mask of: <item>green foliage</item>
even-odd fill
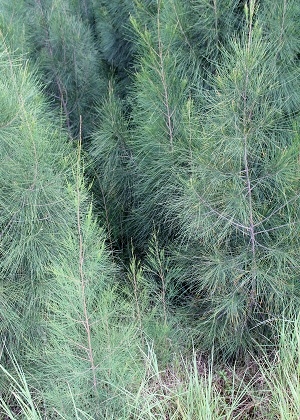
[[[118,94],[122,97],[126,95],[131,82],[130,74],[134,71],[137,46],[130,21],[132,17],[139,18],[143,25],[151,24],[152,17],[156,12],[156,1],[150,0],[137,1],[127,0],[103,0],[100,6],[98,0],[92,0],[94,8],[94,30],[98,44],[100,50],[103,58],[109,66],[116,79],[116,87]]]
[[[96,33],[99,41],[99,45],[105,59],[108,63],[110,65],[122,72],[128,68],[132,59],[133,45],[130,41],[129,25],[129,17],[135,10],[135,6],[134,2],[129,0],[123,1],[118,0],[108,1],[102,1],[100,7],[96,0],[93,0],[96,24]]]
[[[22,30],[22,37],[24,41],[31,58],[34,63],[38,63],[38,68],[43,83],[51,100],[61,108],[70,138],[78,136],[80,131],[85,138],[93,130],[94,110],[95,103],[100,100],[106,87],[106,77],[104,73],[104,68],[95,43],[92,30],[88,22],[88,17],[91,13],[86,1],[81,3],[82,10],[77,11],[76,2],[55,0],[54,2],[46,0],[35,0],[29,3],[16,1],[3,5],[4,14],[8,16],[6,21],[16,17],[17,27],[11,30],[17,34]],[[80,115],[83,119],[80,126]]]
[[[82,21],[79,16],[73,13],[67,2],[58,0],[51,2],[37,0],[28,9],[29,17],[27,30],[31,45],[34,47],[32,55],[34,59],[38,64],[43,77],[43,81],[51,97],[60,104],[70,136],[76,136],[81,131],[85,136],[92,131],[94,118],[93,105],[100,99],[105,87],[105,79],[102,73],[101,61],[89,26]],[[82,125],[80,128],[80,116],[82,116]]]
[[[133,254],[129,265],[128,278],[134,300],[135,310],[135,317],[138,323],[143,344],[151,342],[152,344],[155,356],[162,365],[166,365],[172,361],[173,355],[181,352],[191,344],[189,331],[176,308],[179,286],[175,284],[179,277],[180,270],[172,265],[170,259],[160,247],[156,234],[151,237],[146,256],[143,262],[137,261],[135,255]]]
[[[299,304],[298,278],[299,196],[298,162],[299,140],[293,129],[292,122],[284,118],[281,86],[277,79],[277,71],[273,59],[274,52],[261,38],[259,27],[253,29],[250,22],[249,32],[240,40],[232,41],[230,51],[224,51],[222,65],[218,67],[214,91],[206,97],[210,107],[203,121],[197,149],[193,150],[193,169],[188,177],[182,176],[181,196],[171,205],[177,211],[187,249],[184,254],[190,265],[187,269],[188,279],[193,285],[199,320],[200,335],[209,347],[213,344],[231,354],[242,348],[248,348],[253,337],[262,332],[266,333],[264,327],[274,315],[279,313],[291,303]]]
[[[30,389],[29,388],[25,375],[22,369],[18,364],[14,357],[11,356],[14,369],[14,376],[2,365],[0,365],[1,374],[5,374],[10,383],[9,392],[10,397],[9,401],[5,401],[0,394],[0,414],[6,416],[5,418],[12,420],[16,418],[15,416],[14,409],[16,412],[16,409],[21,412],[24,418],[30,420],[41,420],[42,416],[39,411],[37,402],[34,399]]]
[[[231,0],[220,1],[196,0],[184,2],[180,0],[160,1],[161,7],[161,26],[164,28],[173,28],[174,33],[169,45],[176,60],[176,66],[182,78],[188,77],[190,87],[194,84],[198,87],[206,83],[211,73],[215,71],[216,66],[220,60],[220,47],[226,45],[228,41],[240,27],[243,20],[240,10],[239,1]]]
[[[93,26],[94,22],[94,15],[93,0],[69,0],[69,4],[70,8],[71,9],[73,14],[77,16],[80,16],[84,23]]]
[[[299,312],[299,151],[299,6],[296,0],[286,1],[188,0],[111,1],[82,0],[2,0],[0,7],[1,63],[0,86],[0,328],[1,344],[0,411],[9,418],[170,418],[174,419],[205,418],[299,418],[297,378],[290,369],[298,370],[299,324],[294,315]],[[192,366],[180,355],[195,347],[218,358],[250,363],[249,353],[261,353],[266,342],[272,350],[257,367],[258,381],[238,373],[243,367],[203,366],[199,355],[193,355]],[[266,386],[275,403],[263,399],[259,383]],[[76,154],[67,138],[80,141]],[[277,345],[279,363],[270,364]],[[278,320],[283,312],[290,314],[285,324]],[[52,111],[42,95],[41,90],[51,99]],[[279,344],[277,340],[278,321],[281,327]],[[95,205],[91,205],[90,191]]]
[[[38,368],[34,373],[34,379],[43,390],[43,395],[50,417],[53,407],[66,418],[71,418],[75,405],[77,410],[88,413],[92,418],[105,418],[105,413],[109,412],[117,418],[123,409],[119,396],[118,388],[131,388],[139,373],[139,352],[138,347],[139,339],[136,333],[136,328],[130,307],[120,300],[112,285],[116,274],[106,254],[102,235],[98,231],[89,210],[85,215],[83,197],[78,198],[77,191],[75,199],[78,210],[78,233],[74,230],[61,246],[61,253],[51,266],[52,277],[48,295],[45,299],[44,323],[46,332],[42,351],[33,349],[30,353],[30,357],[35,360]]]
[[[278,348],[270,358],[266,354],[260,363],[260,367],[267,385],[271,391],[270,404],[268,414],[273,417],[275,416],[283,420],[295,419],[299,418],[300,412],[299,385],[300,363],[299,355],[300,345],[300,335],[299,314],[291,313],[277,320],[275,330],[277,332],[279,344]]]
[[[91,140],[90,155],[92,157],[93,165],[90,177],[94,178],[93,189],[98,208],[102,217],[102,222],[106,227],[111,248],[115,248],[122,249],[129,241],[126,222],[132,203],[132,186],[133,182],[132,159],[131,153],[128,146],[128,141],[130,134],[128,124],[125,118],[124,108],[124,104],[115,94],[112,84],[110,86],[108,96],[101,106],[98,110],[98,127],[95,131]]]
[[[39,326],[40,307],[47,282],[45,269],[54,254],[59,252],[58,242],[64,235],[65,230],[71,220],[68,205],[65,201],[64,181],[69,175],[69,149],[61,140],[61,134],[56,128],[58,120],[50,114],[41,95],[36,87],[37,83],[35,79],[21,60],[16,61],[10,53],[1,39],[1,152],[1,181],[0,185],[1,197],[1,214],[0,218],[1,234],[0,250],[1,254],[1,299],[4,303],[2,307],[1,338],[18,353],[24,345],[24,337],[31,341],[39,340],[41,333]]]
[[[132,220],[132,229],[138,248],[144,249],[154,228],[161,230],[162,236],[170,234],[164,204],[174,193],[176,186],[176,178],[174,174],[178,165],[182,127],[182,109],[184,102],[188,95],[187,80],[182,80],[176,66],[176,58],[170,47],[176,32],[176,27],[163,25],[162,14],[165,9],[159,9],[154,21],[152,31],[142,27],[138,21],[132,19],[132,23],[139,38],[140,56],[139,62],[140,66],[139,71],[136,75],[133,93],[133,136],[130,144],[136,165],[135,169],[137,180],[134,186],[135,204]]]
[[[23,0],[17,2],[9,0],[3,0],[0,5],[0,28],[2,32],[1,37],[5,37],[6,41],[11,47],[12,51],[18,51],[18,54],[27,53],[29,50],[29,46],[25,34],[26,30],[25,27],[24,20],[26,20],[26,7]]]
[[[288,1],[284,0],[274,3],[267,0],[261,1],[261,17],[260,21],[266,37],[274,46],[274,58],[278,67],[278,75],[282,88],[282,94],[285,105],[284,109],[286,113],[299,115],[299,94],[298,90],[299,78],[299,44],[298,40],[300,35],[298,22],[300,17],[300,9],[299,4],[296,0]]]
[[[119,400],[117,387],[129,387],[138,374],[139,357],[137,329],[130,305],[119,299],[114,287],[116,272],[105,248],[105,236],[98,229],[92,215],[83,181],[80,157],[76,158],[70,149],[56,119],[49,112],[32,76],[22,60],[15,61],[4,44],[2,51],[1,91],[3,108],[1,127],[1,155],[3,162],[1,169],[1,266],[1,341],[5,346],[3,358],[6,377],[1,376],[1,390],[9,395],[12,380],[9,354],[14,353],[27,376],[30,386],[36,389],[49,418],[56,418],[55,409],[68,419],[74,417],[74,403],[78,412],[86,410],[94,418],[106,412],[115,413],[122,411],[122,404]],[[26,406],[16,397],[26,412]]]
[[[217,65],[221,45],[234,31],[238,25],[238,5],[234,2],[229,2],[224,11],[222,6],[215,2],[213,7],[208,7],[207,2],[185,2],[169,0],[158,2],[156,15],[152,17],[151,25],[146,25],[143,19],[132,17],[131,22],[136,34],[136,43],[138,47],[138,67],[131,95],[132,101],[133,136],[130,144],[136,166],[136,181],[134,187],[135,204],[133,216],[132,229],[139,249],[145,247],[154,226],[161,231],[162,237],[171,238],[176,235],[179,228],[176,224],[175,214],[167,213],[167,203],[176,199],[179,179],[182,171],[188,172],[191,164],[190,154],[195,140],[196,120],[191,113],[191,98],[196,98],[202,113],[207,105],[203,99],[203,89]]]

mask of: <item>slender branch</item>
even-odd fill
[[[190,49],[191,50],[193,50],[193,48],[189,41],[183,28],[181,24],[179,16],[176,7],[176,3],[175,5],[173,1],[172,4],[177,20],[177,25],[179,28],[183,36],[186,43]]]
[[[249,0],[249,18],[248,29],[249,27],[248,38],[247,51],[249,54],[252,41],[253,20],[254,11],[255,7],[255,0]]]
[[[215,214],[220,218],[227,221],[228,222],[239,230],[244,234],[248,231],[251,229],[249,227],[239,223],[233,220],[232,218],[228,217],[219,211],[214,208],[201,196],[200,196],[198,192],[194,189],[194,193],[196,194],[198,198],[204,206],[208,208],[211,212]]]
[[[283,39],[284,29],[285,19],[287,6],[287,2],[288,1],[284,0],[283,5],[282,17],[282,21],[281,25],[279,38],[278,42],[278,46],[275,59],[277,60],[281,49],[283,45]]]
[[[161,296],[163,308],[164,318],[164,324],[166,327],[167,323],[167,314],[166,295],[167,289],[166,284],[166,280],[159,253],[159,250],[157,249],[156,250],[159,266],[159,277],[161,280],[162,285]],[[156,243],[156,248],[157,248],[157,244]]]
[[[295,226],[300,223],[298,222],[288,222],[290,223],[283,224],[272,228],[266,229],[264,229],[260,231],[256,231],[256,235],[264,233],[267,233],[272,231],[281,229],[287,227]]]
[[[213,0],[214,16],[215,32],[215,38],[217,42],[217,46],[218,46],[218,42],[219,38],[218,33],[219,31],[218,26],[218,22],[217,5],[217,0]]]
[[[68,103],[67,97],[67,93],[65,88],[60,78],[56,73],[55,76],[55,80],[57,87],[59,91],[59,98],[65,115],[68,134],[71,140],[73,139],[71,127],[70,118],[69,119],[70,111],[68,110],[67,101]],[[54,54],[53,48],[51,43],[49,30],[47,24],[45,26],[46,36],[46,40],[45,44],[53,62]],[[45,23],[47,23],[47,20],[40,0],[36,0],[37,3],[40,10]],[[64,92],[66,92],[66,99],[64,93]]]
[[[84,319],[83,323],[87,336],[87,349],[88,357],[91,367],[93,378],[93,386],[96,396],[97,394],[97,388],[96,367],[94,361],[93,350],[92,346],[91,333],[91,329],[87,306],[86,295],[85,291],[86,283],[84,272],[84,247],[82,230],[81,225],[81,213],[80,209],[81,199],[80,178],[81,142],[81,136],[82,118],[80,115],[80,131],[78,151],[77,166],[77,180],[76,184],[77,200],[77,225],[79,241],[79,267],[78,265],[81,286],[82,292],[82,301],[83,305]]]
[[[142,319],[142,313],[140,308],[139,299],[139,284],[138,286],[139,277],[141,274],[141,270],[139,265],[136,261],[135,257],[132,252],[132,261],[130,267],[130,272],[131,276],[129,276],[130,280],[132,279],[134,290],[134,296],[137,314],[139,327],[140,331],[141,342],[144,344],[143,330]]]
[[[254,304],[256,293],[256,279],[257,275],[256,254],[256,248],[255,227],[253,213],[252,190],[251,183],[249,166],[248,161],[248,145],[249,123],[251,122],[252,114],[251,112],[249,113],[247,101],[248,91],[249,78],[248,67],[246,71],[245,81],[245,85],[243,95],[243,126],[244,148],[244,162],[246,182],[246,186],[248,195],[249,211],[249,227],[251,247],[252,257],[252,281],[251,288],[250,307]],[[252,22],[254,7],[254,0],[253,2],[250,0],[250,12],[249,29],[247,49],[249,55],[252,42]]]
[[[256,227],[260,226],[263,224],[280,211],[288,205],[294,202],[295,201],[300,199],[300,194],[297,195],[288,200],[283,204],[274,210],[270,215],[266,217],[262,220],[254,225]]]
[[[108,239],[110,247],[111,252],[114,254],[114,250],[112,236],[112,230],[109,218],[109,215],[107,202],[103,188],[100,180],[98,174],[96,175],[97,177],[98,183],[101,193],[102,196],[105,213],[105,218],[106,222]]]
[[[170,108],[169,101],[169,95],[167,83],[165,74],[164,59],[163,50],[163,46],[161,38],[160,21],[160,16],[161,0],[158,1],[157,23],[158,45],[159,65],[160,69],[159,73],[162,82],[164,94],[164,104],[166,108],[166,116],[167,120],[166,123],[168,131],[170,143],[171,150],[173,153],[173,126],[172,119],[173,113]]]

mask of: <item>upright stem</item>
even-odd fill
[[[251,247],[252,257],[252,275],[251,296],[250,301],[252,306],[254,302],[256,294],[256,273],[257,269],[256,264],[256,251],[255,226],[253,218],[252,190],[249,170],[248,159],[248,135],[245,131],[244,136],[244,163],[246,179],[246,184],[249,206],[249,227]]]
[[[173,153],[173,131],[172,116],[173,114],[170,108],[169,101],[169,96],[167,83],[165,74],[163,46],[161,39],[160,22],[160,16],[161,0],[158,1],[157,23],[158,45],[158,51],[160,71],[159,72],[161,79],[163,87],[164,104],[166,108],[166,122],[170,143],[171,150]]]
[[[77,180],[76,184],[77,200],[77,225],[79,241],[79,272],[82,294],[82,300],[84,316],[83,324],[87,335],[87,347],[88,359],[90,363],[93,377],[93,386],[95,394],[97,395],[97,390],[96,367],[94,361],[93,351],[91,337],[91,327],[89,319],[85,290],[86,284],[84,272],[84,250],[83,237],[81,225],[81,213],[80,209],[81,197],[80,182],[81,184],[80,175],[80,170],[81,148],[81,135],[82,119],[80,115],[80,134],[78,150],[77,169]]]
[[[248,126],[251,120],[251,112],[248,111],[247,102],[248,90],[249,78],[248,67],[246,71],[245,81],[245,85],[243,93],[243,128],[244,150],[244,164],[246,180],[246,186],[248,198],[249,208],[249,227],[251,248],[252,258],[252,265],[251,269],[252,275],[251,294],[249,304],[251,307],[254,303],[256,295],[256,279],[257,275],[256,254],[256,238],[255,227],[253,214],[252,188],[251,184],[248,153],[248,137],[249,131]],[[250,8],[249,27],[247,49],[248,55],[250,52],[252,41],[252,30],[254,7],[255,2],[252,0],[250,0]]]
[[[136,308],[136,315],[137,315],[140,332],[140,335],[142,344],[144,344],[143,330],[142,317],[142,313],[140,308],[139,299],[140,298],[139,293],[139,285],[138,283],[142,274],[139,265],[136,261],[135,257],[132,252],[132,260],[130,266],[130,274],[133,284],[134,292],[134,296]]]
[[[70,120],[69,116],[70,112],[68,109],[67,103],[67,99],[65,98],[64,93],[65,89],[61,80],[59,76],[55,75],[54,79],[58,89],[59,93],[59,100],[60,98],[62,108],[65,115],[67,128],[69,136],[71,140],[73,139]],[[49,54],[52,60],[54,58],[54,54],[52,45],[50,41],[50,35],[49,30],[47,24],[45,27],[46,35],[47,39],[46,40],[46,46]],[[42,16],[46,24],[47,20],[40,0],[36,0],[39,7],[41,11]]]
[[[161,298],[163,307],[164,323],[165,327],[167,324],[167,314],[166,295],[167,289],[166,284],[166,280],[164,272],[163,265],[161,260],[159,251],[157,242],[156,244],[156,255],[158,259],[159,267],[159,276],[161,280],[162,285],[161,294]]]

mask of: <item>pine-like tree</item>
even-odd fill
[[[182,107],[189,94],[189,88],[187,79],[182,79],[177,67],[177,57],[171,46],[177,32],[177,26],[166,25],[168,9],[159,2],[157,13],[150,29],[144,28],[143,23],[132,18],[132,23],[136,31],[139,45],[139,70],[136,75],[132,95],[133,99],[132,116],[133,133],[130,144],[133,155],[136,180],[134,186],[134,206],[131,218],[132,230],[138,248],[144,249],[154,228],[158,229],[165,238],[170,234],[166,212],[165,203],[173,195],[176,184],[176,168],[178,168],[182,146],[181,136],[182,128]]]
[[[250,8],[246,7],[247,29],[240,39],[232,39],[230,48],[222,51],[222,61],[212,82],[213,91],[207,94],[208,112],[202,117],[195,111],[194,126],[198,128],[197,144],[192,151],[190,172],[182,173],[181,193],[171,205],[171,212],[177,211],[182,230],[181,262],[186,261],[187,275],[186,280],[194,295],[190,307],[196,315],[197,330],[203,344],[209,348],[214,345],[228,356],[250,348],[256,338],[266,335],[274,317],[280,316],[283,310],[291,305],[299,306],[299,290],[297,279],[299,275],[299,150],[300,144],[292,120],[285,116],[286,103],[291,99],[284,96],[285,88],[282,84],[281,68],[273,61],[276,54],[275,46],[264,40],[260,27],[254,24],[255,10],[254,2],[250,2]]]
[[[76,157],[67,141],[67,135],[60,129],[59,119],[50,112],[32,74],[21,58],[17,60],[1,38],[1,55],[2,69],[0,78],[1,94],[0,150],[1,158],[0,172],[1,176],[0,189],[1,200],[0,223],[1,230],[0,243],[0,311],[1,363],[10,371],[10,354],[14,356],[26,374],[36,400],[41,402],[43,414],[48,418],[57,418],[57,410],[68,419],[87,414],[94,418],[104,418],[108,412],[118,418],[125,409],[117,387],[130,388],[139,373],[139,338],[132,308],[117,292],[116,271],[106,250],[104,233],[97,226],[92,214],[83,180],[80,157]],[[14,404],[10,385],[1,373],[1,398],[7,395],[8,403]]]
[[[21,355],[24,348],[25,341],[32,342],[38,341],[42,333],[39,322],[41,302],[47,278],[44,273],[52,255],[60,252],[57,244],[70,220],[69,206],[65,201],[63,181],[68,176],[67,157],[71,151],[61,141],[61,137],[56,128],[57,120],[49,115],[49,111],[36,87],[37,83],[22,60],[15,61],[1,37],[1,59],[2,63],[1,80],[1,161],[0,169],[1,211],[0,219],[1,233],[1,289],[4,293],[5,301],[1,325],[1,338],[8,348]],[[6,314],[6,308],[10,308]]]
[[[135,41],[137,45],[137,70],[134,81],[134,86],[131,92],[133,137],[130,145],[135,164],[136,178],[134,189],[135,203],[132,218],[133,229],[139,247],[144,248],[155,225],[165,238],[176,236],[180,228],[171,212],[167,214],[168,202],[177,196],[176,190],[181,171],[188,171],[193,140],[189,108],[192,98],[196,98],[201,104],[203,114],[206,105],[203,99],[203,90],[215,69],[220,57],[220,48],[239,27],[239,4],[235,1],[228,1],[225,8],[215,1],[212,6],[206,1],[184,2],[177,0],[157,1],[156,13],[146,26],[142,16],[132,17],[131,22],[135,32]]]
[[[240,29],[243,18],[241,11],[240,2],[236,0],[213,1],[203,0],[184,1],[180,0],[159,1],[160,6],[163,10],[161,18],[161,26],[165,28],[169,27],[174,29],[173,36],[170,40],[169,48],[173,51],[174,57],[176,57],[176,66],[182,78],[188,77],[188,82],[190,86],[196,85],[199,88],[203,83],[206,87],[206,81],[214,71],[221,58],[220,53],[220,47],[226,45],[229,38]]]
[[[128,352],[117,353],[107,362],[107,354],[125,332],[123,344],[144,342],[144,321],[138,296],[146,296],[148,284],[151,297],[143,300],[161,311],[164,328],[169,322],[168,306],[189,299],[188,305],[201,346],[209,349],[213,345],[227,356],[248,349],[262,335],[270,336],[272,320],[288,306],[300,307],[297,280],[299,273],[299,139],[298,130],[299,98],[297,87],[299,72],[298,26],[295,22],[300,12],[296,0],[281,0],[273,7],[270,1],[248,1],[245,5],[235,0],[213,0],[103,1],[53,0],[11,1],[4,0],[0,6],[2,13],[0,26],[13,50],[25,51],[37,67],[46,91],[61,108],[70,137],[87,138],[97,125],[89,150],[94,164],[94,190],[111,247],[125,248],[133,237],[135,246],[145,258],[150,280],[138,285],[135,279],[144,277],[131,259],[131,272],[135,309],[120,300],[112,284],[115,273],[104,246],[105,236],[96,226],[87,199],[79,160],[75,160],[56,119],[49,112],[32,76],[22,60],[16,61],[3,42],[2,49],[0,147],[3,164],[0,168],[1,211],[0,215],[1,337],[8,350],[17,353],[21,363],[41,385],[47,409],[54,404],[65,416],[73,417],[72,398],[79,408],[99,417],[106,415],[101,406],[118,382],[131,384],[132,371]],[[147,245],[153,231],[159,231],[159,242],[173,253],[173,261],[157,247]],[[104,96],[107,80],[113,77],[115,86]],[[127,330],[124,326],[129,318],[133,323]],[[113,415],[121,415],[120,406]]]
[[[119,297],[116,282],[116,268],[111,261],[105,247],[105,237],[93,218],[91,205],[89,207],[79,161],[76,171],[76,183],[70,185],[69,198],[73,198],[74,202],[73,210],[74,226],[65,233],[64,239],[61,243],[60,255],[54,256],[49,267],[50,283],[44,301],[44,340],[42,349],[33,348],[28,354],[36,363],[32,384],[39,384],[49,417],[55,419],[56,411],[68,419],[74,418],[75,413],[86,413],[93,418],[105,418],[107,412],[116,419],[127,410],[117,389],[130,389],[143,371],[139,352],[140,339],[137,333],[138,324],[133,317],[132,306]]]

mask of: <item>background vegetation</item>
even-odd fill
[[[300,7],[297,1],[177,0],[2,0],[0,7],[0,321],[0,419],[251,419],[300,419],[299,384],[300,235],[299,32]]]

